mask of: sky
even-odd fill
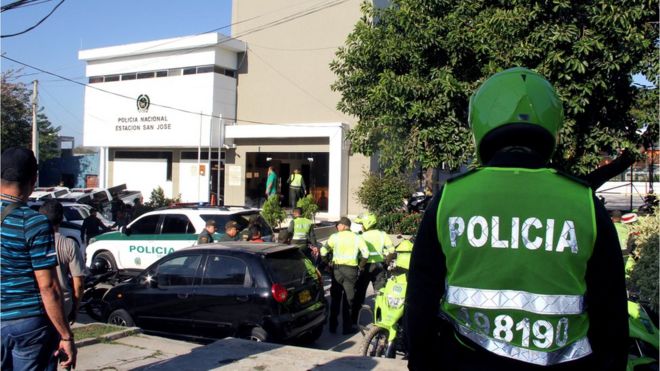
[[[85,76],[85,62],[78,59],[78,52],[81,50],[197,34],[227,26],[217,32],[229,35],[231,31],[231,0],[65,0],[50,17],[34,29],[24,34],[0,39],[0,48],[3,55],[27,64],[84,83],[88,82]],[[24,67],[17,76],[32,89],[32,80],[38,80],[39,104],[54,126],[61,126],[60,136],[74,136],[76,146],[82,146],[83,124],[84,87],[28,68]],[[61,0],[41,0],[24,7],[5,11],[0,14],[0,28],[2,36],[20,32],[34,25],[47,15]],[[2,71],[17,70],[22,66],[2,58],[0,62]],[[4,6],[17,0],[1,0],[0,4]]]

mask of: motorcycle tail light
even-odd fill
[[[280,284],[276,283],[271,286],[271,292],[275,301],[279,303],[283,303],[287,300],[288,296],[288,292],[286,288]]]

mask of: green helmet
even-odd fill
[[[375,226],[377,222],[377,218],[376,217],[373,213],[367,212],[360,216],[360,217],[356,218],[356,222],[363,225],[364,230],[369,230]]]
[[[529,69],[518,67],[499,72],[487,79],[471,97],[469,108],[469,121],[472,131],[478,159],[482,163],[486,162],[496,150],[512,145],[524,145],[535,149],[548,160],[556,147],[558,133],[563,123],[563,106],[551,84],[541,75]]]

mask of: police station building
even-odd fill
[[[182,202],[219,201],[226,205],[261,206],[263,202],[268,167],[272,166],[279,175],[283,205],[288,205],[288,186],[285,179],[296,169],[300,169],[309,190],[321,208],[321,215],[331,219],[350,213],[357,214],[362,209],[349,194],[361,183],[364,171],[369,169],[369,159],[361,156],[350,156],[345,136],[350,124],[336,115],[328,120],[308,113],[309,120],[298,118],[291,122],[277,112],[277,108],[263,109],[280,99],[287,100],[287,88],[278,89],[282,95],[260,104],[258,98],[270,84],[278,84],[260,75],[256,56],[248,58],[248,48],[245,42],[214,33],[79,51],[79,59],[86,61],[88,85],[85,89],[84,120],[84,146],[100,148],[99,185],[107,187],[124,183],[131,189],[140,190],[147,200],[154,188],[161,187],[167,197],[180,197]],[[324,87],[329,91],[330,80]]]

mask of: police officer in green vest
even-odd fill
[[[355,285],[357,281],[359,272],[364,269],[369,255],[369,251],[362,237],[350,230],[351,222],[347,217],[341,217],[336,226],[338,232],[331,235],[321,249],[321,256],[324,263],[328,263],[328,256],[332,253],[332,259],[331,263],[334,279],[343,289],[350,312],[350,318],[342,317],[343,334],[353,333],[357,330],[356,325],[357,314],[352,313],[355,294]],[[338,308],[341,301],[341,295],[333,295],[331,298],[331,308]],[[331,333],[337,325],[337,309],[330,316],[330,327]]]
[[[450,370],[623,370],[626,366],[628,344],[627,307],[622,257],[616,232],[605,209],[587,185],[548,167],[563,121],[562,103],[549,82],[538,73],[524,68],[513,68],[496,74],[486,80],[470,99],[469,118],[480,167],[447,182],[425,212],[412,253],[407,292],[405,320],[411,370],[437,369],[447,364]]]
[[[304,180],[302,175],[299,169],[295,169],[293,173],[290,176],[287,182],[289,185],[289,202],[291,203],[291,207],[293,210],[296,206],[298,200],[304,196],[306,192],[306,188]]]
[[[314,231],[312,220],[302,217],[302,209],[297,207],[293,209],[293,219],[290,223],[288,229],[288,234],[292,236],[291,241],[292,244],[298,246],[307,257],[314,262],[318,253],[318,243]]]
[[[385,257],[395,252],[392,241],[385,232],[374,228],[377,222],[377,217],[372,213],[366,212],[355,220],[362,225],[363,231],[361,235],[365,242],[369,251],[368,261],[363,272],[360,275],[356,284],[356,294],[354,304],[353,314],[356,315],[364,302],[368,286],[371,281],[375,292],[386,285],[386,271],[384,265]],[[357,323],[357,316],[355,320]]]

